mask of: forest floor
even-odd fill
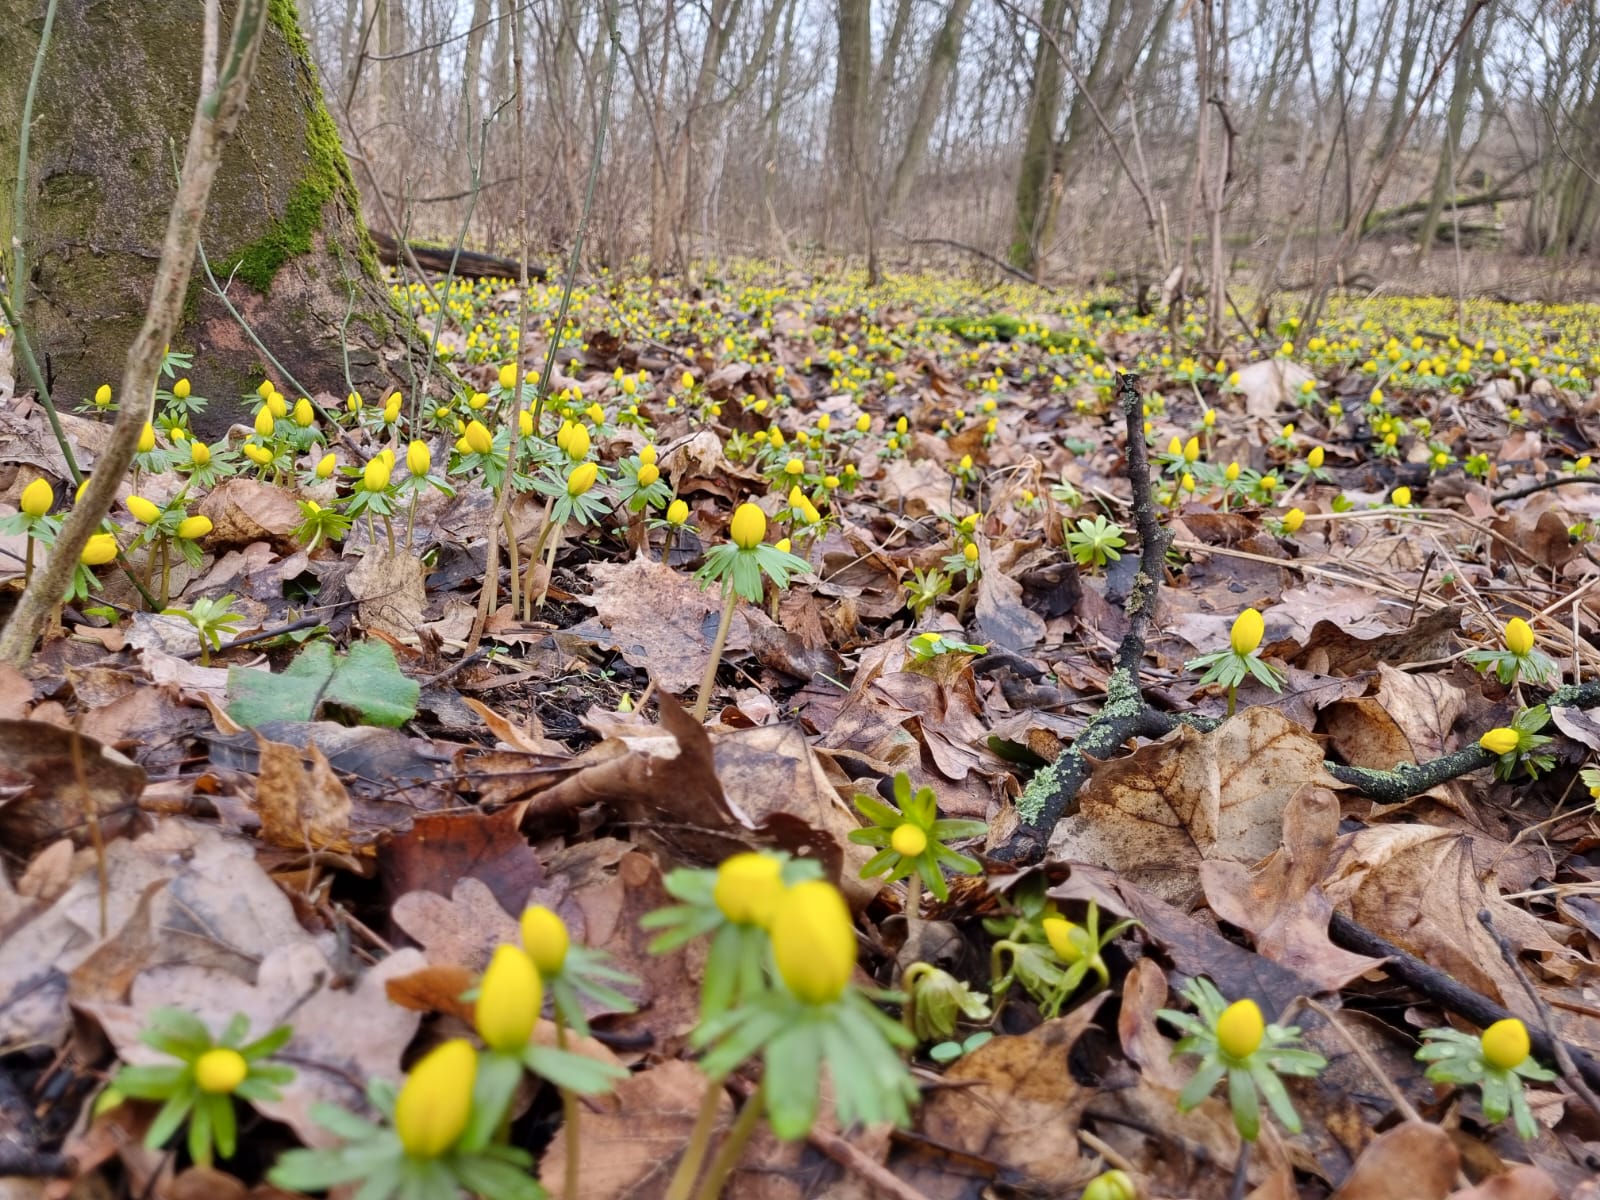
[[[1301,346],[1291,323],[1202,355],[1195,318],[1174,332],[1113,302],[934,278],[813,280],[732,263],[685,292],[669,281],[611,280],[577,288],[545,402],[531,414],[562,288],[489,281],[395,291],[435,335],[451,398],[300,396],[276,377],[242,401],[243,423],[212,445],[190,439],[186,348],[168,355],[149,437],[104,542],[27,671],[0,670],[0,1196],[272,1196],[344,1177],[374,1195],[526,1195],[530,1171],[559,1196],[574,1152],[582,1197],[689,1196],[684,1147],[743,1147],[726,1194],[739,1197],[987,1195],[1509,1200],[1600,1195],[1600,797],[1599,582],[1600,308],[1345,299]],[[14,592],[59,525],[72,485],[40,406],[24,395],[0,404],[0,589]],[[489,1096],[507,1002],[489,964],[520,940],[546,973],[530,1074]],[[471,1100],[384,1112],[410,1069],[475,1031],[482,1050]],[[817,873],[841,889],[853,918],[845,984],[825,912],[791,904]],[[109,395],[62,414],[76,457],[92,465]],[[490,527],[518,547],[476,635]],[[554,953],[529,907],[559,915],[573,948]],[[707,721],[688,712],[719,648]],[[1109,750],[1076,755],[1074,740],[1110,722]]]

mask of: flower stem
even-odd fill
[[[916,932],[921,918],[923,884],[920,874],[914,870],[906,879],[907,891],[904,912],[906,922],[908,942],[915,945]]]
[[[708,1080],[693,1128],[669,1187],[665,1200],[688,1200],[706,1155],[719,1111],[723,1089],[721,1079]]]
[[[694,1200],[714,1200],[721,1195],[725,1183],[734,1170],[758,1124],[764,1106],[764,1082],[746,1101],[712,1163],[696,1195]]]
[[[1227,716],[1231,717],[1235,714],[1236,702],[1237,685],[1229,685],[1227,700]]]
[[[674,531],[669,525],[665,531],[661,559],[662,565],[669,565],[669,558],[674,539]]]
[[[580,1104],[576,1093],[567,1088],[560,1088],[563,1113],[563,1129],[565,1145],[564,1184],[564,1200],[577,1200],[579,1189],[579,1160],[581,1145],[579,1134]],[[566,1050],[568,1039],[565,1021],[558,1006],[554,1015],[557,1045],[559,1049]]]
[[[510,576],[510,605],[514,620],[518,610],[520,595],[520,566],[519,549],[509,508],[505,514],[503,523],[506,535]]]
[[[714,688],[716,674],[725,645],[739,593],[731,586],[731,579],[725,587],[725,601],[705,672],[702,680],[693,713],[696,722],[703,722],[707,713],[712,692]]]
[[[533,616],[532,599],[534,588],[534,575],[535,567],[542,555],[547,541],[551,533],[552,524],[551,517],[555,498],[549,497],[546,501],[539,536],[529,556],[529,563],[523,589],[524,605],[523,619],[530,622]]]
[[[26,536],[24,588],[31,580],[34,556],[34,544],[35,540],[31,534]]]

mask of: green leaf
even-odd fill
[[[525,1051],[523,1060],[529,1069],[558,1087],[584,1095],[596,1094],[610,1091],[616,1081],[627,1076],[627,1072],[620,1068],[552,1047],[532,1046]]]
[[[769,1043],[764,1054],[765,1067],[764,1084],[769,1121],[774,1132],[780,1139],[791,1140],[804,1136],[810,1129],[817,1113],[822,1048],[819,1044],[817,1026],[802,1024],[790,1028]],[[839,1067],[834,1066],[836,1079]]]
[[[458,1142],[460,1151],[471,1154],[485,1147],[497,1134],[523,1074],[523,1063],[511,1055],[489,1051],[480,1055],[473,1091],[469,1122]]]
[[[124,1097],[143,1100],[166,1099],[179,1087],[189,1067],[183,1064],[146,1066],[124,1066],[117,1074],[112,1084]]]
[[[312,720],[326,709],[338,710],[365,724],[397,727],[414,716],[421,687],[399,670],[392,649],[381,641],[353,643],[347,657],[336,657],[331,646],[324,642],[310,644],[282,674],[229,667],[227,714],[244,726],[254,727],[269,720]]]
[[[151,1149],[161,1149],[177,1131],[193,1107],[196,1093],[188,1087],[168,1099],[150,1126],[145,1139],[145,1145]]]
[[[191,1060],[213,1045],[209,1030],[199,1018],[186,1010],[169,1007],[155,1009],[149,1016],[147,1025],[140,1035],[140,1041],[176,1058]]]

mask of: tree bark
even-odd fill
[[[917,103],[902,152],[897,162],[884,204],[884,215],[891,220],[905,202],[923,159],[931,132],[956,62],[959,57],[972,0],[951,0],[945,19],[932,45],[923,75]]]
[[[1064,53],[1071,51],[1060,39],[1067,7],[1065,0],[1044,0],[1035,56],[1035,65],[1029,99],[1027,131],[1014,202],[1013,240],[1007,257],[1014,267],[1036,276],[1044,233],[1041,227],[1047,211],[1055,168],[1055,130],[1062,83],[1062,67],[1057,47]]]
[[[200,7],[174,0],[130,6],[62,0],[35,109],[27,187],[25,234],[29,249],[26,317],[35,349],[48,357],[59,402],[70,407],[122,373],[123,360],[143,321],[175,186],[174,147],[183,145],[199,76],[194,55],[174,52],[200,43]],[[248,115],[225,150],[201,232],[204,249],[234,304],[274,354],[307,389],[342,397],[347,390],[340,344],[344,326],[353,386],[374,398],[408,381],[406,325],[392,306],[360,213],[357,190],[298,27],[293,0],[272,0]],[[195,269],[172,346],[197,353],[190,376],[194,392],[212,399],[196,430],[211,437],[244,412],[239,400],[263,379],[259,353]],[[11,242],[18,128],[28,71],[0,70],[0,240]],[[40,29],[37,0],[0,0],[0,60],[16,65],[34,60]],[[236,4],[227,2],[222,17],[231,22]]]

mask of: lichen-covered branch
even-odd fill
[[[1447,781],[1487,767],[1494,763],[1497,756],[1476,743],[1420,764],[1401,763],[1389,772],[1331,762],[1324,763],[1329,774],[1340,781],[1355,787],[1368,797],[1385,804],[1401,803]],[[1545,702],[1548,706],[1586,709],[1600,706],[1600,681],[1566,686],[1555,690]]]
[[[139,398],[152,397],[159,367],[181,312],[202,224],[224,145],[242,116],[261,41],[266,0],[243,0],[238,9],[229,60],[219,77],[226,82],[213,90],[215,66],[209,59],[203,66],[201,93],[191,125],[178,192],[171,209],[154,288],[141,331],[129,349],[117,396],[122,399],[109,443],[96,464],[87,487],[63,525],[44,570],[36,571],[0,636],[0,661],[24,667],[51,611],[60,603],[85,544],[104,518],[133,459],[149,409]],[[208,32],[216,26],[216,2],[211,0],[206,11]]]
[[[1016,806],[1023,823],[1005,844],[991,849],[991,857],[1010,862],[1034,862],[1044,856],[1051,830],[1068,809],[1092,771],[1093,760],[1107,758],[1133,736],[1158,736],[1171,728],[1162,715],[1149,709],[1140,690],[1138,674],[1164,571],[1165,555],[1170,536],[1159,524],[1152,492],[1144,434],[1143,406],[1136,374],[1119,374],[1118,381],[1127,434],[1127,471],[1132,490],[1134,520],[1142,542],[1139,569],[1125,607],[1130,626],[1118,649],[1117,664],[1108,682],[1106,701],[1080,735],[1055,761],[1035,774]]]

